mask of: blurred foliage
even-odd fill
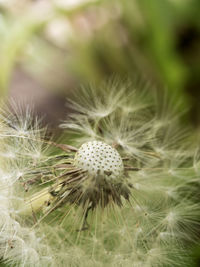
[[[27,42],[33,34],[33,33],[39,29],[42,23],[37,21],[32,21],[27,18],[23,18],[17,21],[13,21],[8,19],[7,20],[3,17],[0,17],[1,21],[0,25],[1,29],[0,35],[1,37],[1,41],[0,48],[1,52],[0,57],[0,82],[1,94],[5,95],[5,92],[8,88],[8,81],[9,83],[11,73],[15,65],[16,61],[19,57],[23,49]]]
[[[182,100],[186,108],[192,106],[192,122],[200,123],[200,110],[198,105],[200,78],[200,68],[199,64],[200,54],[200,24],[197,13],[200,9],[200,2],[196,0],[161,0],[135,0],[123,1],[119,0],[85,1],[71,6],[55,0],[50,2],[42,1],[44,5],[30,1],[25,1],[26,3],[19,8],[9,5],[2,4],[0,22],[0,34],[1,38],[0,49],[0,78],[1,94],[8,90],[12,71],[16,68],[16,62],[47,87],[52,90],[59,90],[63,94],[67,94],[69,88],[90,82],[98,83],[111,75],[116,75],[123,78],[128,76],[134,78],[138,75],[155,84],[160,88],[167,87],[171,96]],[[46,8],[46,12],[40,12]]]

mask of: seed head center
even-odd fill
[[[77,152],[74,159],[74,165],[79,168],[82,168],[83,170],[87,170],[89,174],[94,175],[96,176],[97,174],[104,175],[108,175],[109,177],[114,179],[120,176],[123,172],[124,167],[122,159],[117,150],[112,147],[109,145],[100,141],[89,141],[91,142],[84,143]]]

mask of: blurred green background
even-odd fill
[[[0,0],[0,98],[9,101],[13,99],[22,109],[29,105],[34,105],[35,113],[44,116],[45,121],[54,129],[66,115],[68,110],[65,104],[66,98],[73,90],[81,85],[98,84],[104,80],[114,76],[122,79],[139,80],[146,81],[161,90],[166,89],[170,97],[183,103],[180,109],[187,110],[185,119],[187,124],[194,127],[194,131],[198,131],[200,123],[200,0],[194,0],[96,0],[90,1],[82,0]],[[199,247],[194,248],[194,254],[197,259],[197,267],[200,256]]]
[[[40,0],[36,1],[20,0],[0,0],[0,97],[14,98],[16,102],[33,103],[37,112],[44,115],[49,123],[56,125],[57,121],[65,116],[66,112],[65,105],[65,96],[81,85],[92,83],[97,84],[108,77],[113,76],[124,78],[145,80],[162,90],[164,88],[168,90],[170,96],[184,103],[182,107],[188,110],[188,122],[196,127],[200,126],[200,107],[199,103],[200,97],[200,21],[199,17],[200,5],[199,0],[109,0],[96,1],[78,0]]]

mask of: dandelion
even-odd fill
[[[182,129],[179,125],[178,109],[169,101],[166,106],[166,99],[156,99],[154,90],[145,86],[145,91],[137,85],[112,82],[104,84],[100,89],[94,87],[82,89],[69,102],[74,111],[61,126],[66,132],[62,144],[49,139],[44,130],[41,130],[38,121],[33,121],[28,111],[24,118],[18,115],[2,115],[0,120],[1,162],[1,176],[0,181],[2,216],[0,222],[0,258],[12,266],[129,266],[143,267],[168,266],[190,266],[193,261],[187,250],[198,240],[200,209],[198,203],[198,169],[199,163],[198,150],[194,151],[189,130]]]

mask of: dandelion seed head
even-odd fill
[[[122,159],[117,150],[113,148],[105,143],[100,141],[92,141],[83,144],[78,151],[75,156],[74,162],[75,166],[87,171],[91,175],[97,176],[98,174],[103,175],[108,174],[109,178],[111,179],[115,179],[120,176],[123,172],[123,168],[124,170]]]
[[[170,225],[174,224],[176,221],[177,217],[174,211],[171,211],[167,214],[166,219],[167,223]]]
[[[38,159],[42,156],[41,155],[40,151],[37,151],[33,154],[32,155],[33,158]]]
[[[160,232],[159,235],[160,240],[161,239],[166,239],[170,237],[168,236],[172,235],[168,232],[167,231],[163,232]]]
[[[175,190],[169,189],[166,191],[167,196],[174,198],[176,195],[177,194],[173,191]]]
[[[2,151],[0,154],[0,156],[7,158],[8,158],[12,159],[16,157],[16,154],[14,152],[10,151],[6,152],[3,153]]]
[[[184,240],[192,242],[197,239],[200,224],[199,219],[200,209],[192,190],[197,184],[190,183],[199,179],[199,150],[195,155],[184,141],[185,135],[178,129],[177,116],[173,119],[166,109],[159,99],[162,113],[152,98],[133,87],[128,89],[114,85],[107,85],[107,89],[98,90],[94,87],[82,90],[71,103],[75,112],[70,115],[62,127],[67,129],[66,137],[71,136],[69,144],[54,146],[42,130],[39,123],[34,121],[28,111],[23,119],[19,115],[0,116],[1,144],[0,159],[3,163],[0,167],[0,207],[1,211],[0,230],[0,257],[11,265],[34,266],[72,266],[134,266],[138,267],[173,266],[179,261],[178,266],[183,266],[184,260],[183,254],[188,254],[184,247]],[[59,151],[60,146],[68,149]]]

